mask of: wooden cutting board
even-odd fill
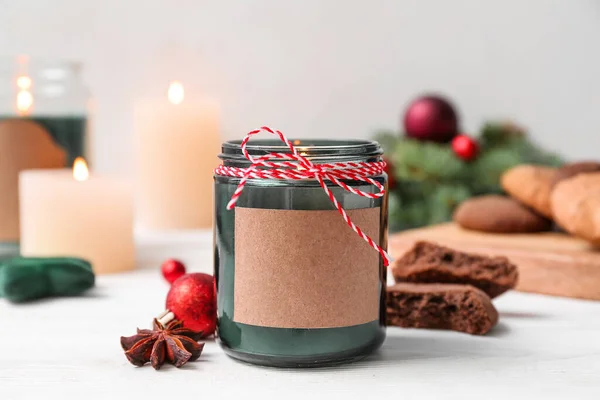
[[[465,230],[453,223],[448,223],[394,234],[389,237],[389,249],[393,258],[399,258],[418,240],[426,240],[467,252],[479,253],[492,256],[499,255],[508,257],[519,269],[519,282],[516,289],[520,291],[593,300],[600,300],[600,249],[594,247],[585,241],[560,233],[514,234],[492,234]]]

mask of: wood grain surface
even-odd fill
[[[465,230],[453,223],[448,223],[394,234],[390,236],[389,248],[393,258],[398,258],[418,240],[425,240],[434,242],[463,251],[491,255],[499,255],[506,256],[519,267],[519,282],[516,290],[527,292],[594,300],[600,300],[600,250],[587,242],[565,234],[552,232],[531,234],[492,234]]]

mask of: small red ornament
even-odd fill
[[[175,259],[167,259],[161,266],[161,271],[163,276],[168,282],[172,284],[175,280],[182,276],[186,273],[186,269],[184,264],[180,261]]]
[[[470,161],[474,159],[477,155],[479,150],[478,145],[476,141],[470,137],[466,135],[457,135],[452,141],[452,148],[456,155],[460,158],[466,161]]]
[[[385,166],[384,170],[388,176],[388,186],[389,190],[393,190],[396,186],[396,179],[394,175],[394,167],[392,163],[387,159],[383,158],[386,163],[386,168]]]
[[[202,273],[190,273],[182,276],[173,283],[167,295],[166,302],[166,308],[172,312],[176,318],[182,321],[185,327],[194,331],[203,331],[203,338],[214,333],[216,326],[216,306],[215,285],[213,276]]]
[[[448,100],[442,97],[434,95],[428,95],[416,99],[409,105],[404,115],[404,128],[406,136],[414,139],[441,142],[448,142],[458,133],[458,118],[452,103]]]

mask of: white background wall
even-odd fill
[[[379,127],[397,128],[399,116],[407,101],[424,90],[439,90],[451,96],[459,106],[465,131],[475,131],[484,119],[512,117],[523,123],[540,143],[571,158],[598,158],[600,138],[600,1],[592,0],[452,0],[337,0],[248,0],[244,1],[164,0],[0,0],[0,54],[28,53],[32,55],[79,59],[85,61],[85,77],[98,104],[94,122],[96,168],[103,171],[130,173],[131,165],[132,102],[135,97],[162,93],[170,79],[181,79],[196,91],[218,99],[222,106],[223,136],[236,139],[257,125],[268,124],[294,136],[335,136],[366,137]]]

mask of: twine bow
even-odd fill
[[[216,175],[236,177],[241,179],[226,208],[230,210],[234,208],[243,190],[248,179],[283,179],[287,180],[316,179],[349,227],[354,231],[383,257],[384,265],[388,266],[391,260],[390,256],[366,234],[358,226],[353,223],[345,210],[339,203],[325,182],[325,180],[329,180],[347,191],[363,197],[374,199],[385,196],[385,186],[370,177],[384,173],[385,161],[367,162],[343,162],[315,164],[303,156],[285,136],[282,132],[264,126],[248,133],[242,141],[241,146],[242,153],[251,164],[249,168],[241,168],[219,165],[215,170]],[[281,141],[287,145],[291,153],[268,153],[259,157],[255,158],[250,155],[246,147],[251,137],[262,132],[266,132],[278,136]],[[366,182],[376,187],[379,192],[373,193],[358,190],[346,184],[340,179]],[[262,166],[269,169],[257,169]],[[268,161],[275,159],[282,161]]]

